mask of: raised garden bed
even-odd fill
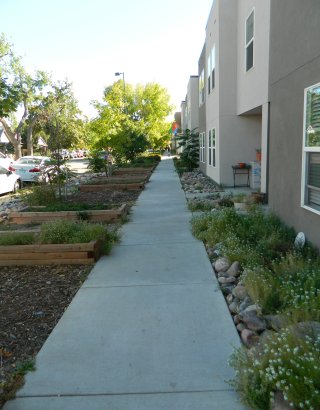
[[[91,179],[88,183],[88,184],[103,183],[107,184],[111,183],[115,184],[132,183],[143,183],[147,182],[149,178],[147,175],[136,174],[134,175],[123,175],[107,177],[105,176],[95,177]]]
[[[104,183],[96,184],[83,184],[79,186],[79,191],[82,192],[92,192],[104,190],[128,191],[132,191],[143,190],[146,183],[142,182],[138,182],[140,183],[120,183],[116,184],[112,183],[108,183],[102,184]]]
[[[100,258],[102,246],[101,241],[97,240],[88,243],[68,244],[46,244],[24,245],[0,246],[0,266],[43,265],[59,265],[63,264],[74,265],[74,264],[78,265],[91,264]]]
[[[9,223],[24,224],[36,223],[37,224],[49,221],[65,219],[66,220],[81,220],[85,219],[91,222],[114,222],[119,220],[127,214],[128,209],[126,204],[124,204],[119,207],[120,208],[108,210],[96,210],[74,211],[67,211],[45,212],[37,211],[39,212],[30,212],[26,211],[22,212],[11,212],[9,215]]]
[[[136,174],[151,174],[154,170],[156,166],[151,166],[153,167],[135,167],[137,168],[132,167],[128,168],[124,167],[122,168],[118,168],[113,171],[113,175],[120,175],[127,174],[131,175]]]

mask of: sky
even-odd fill
[[[43,0],[0,0],[0,9],[1,13],[0,30],[13,45],[13,51],[22,57],[23,64],[30,73],[36,70],[44,70],[51,74],[54,80],[62,80],[66,78],[72,83],[75,96],[83,113],[90,118],[96,114],[90,103],[93,99],[101,102],[104,88],[123,77],[115,77],[115,72],[123,72],[126,83],[134,84],[158,83],[167,89],[171,97],[171,102],[179,112],[181,101],[185,98],[189,77],[198,73],[198,60],[204,43],[206,24],[213,0]]]

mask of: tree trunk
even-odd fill
[[[27,128],[27,155],[33,155],[33,129],[37,119],[37,116],[34,116],[30,121]]]
[[[11,144],[13,145],[14,149],[14,153],[15,159],[16,159],[20,158],[22,154],[21,149],[21,136],[19,132],[15,132],[18,130],[13,131],[7,122],[4,118],[0,118],[0,122],[3,126],[6,132],[8,138]]]
[[[24,112],[18,125],[16,129],[12,130],[11,126],[8,124],[5,118],[0,118],[0,122],[3,126],[6,132],[8,138],[11,143],[14,147],[15,157],[16,160],[20,158],[22,156],[21,145],[21,136],[22,128],[25,122],[28,115],[28,111],[26,103],[25,102],[24,107],[25,107]]]

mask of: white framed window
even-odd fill
[[[199,77],[199,106],[203,105],[205,101],[205,83],[204,70],[202,70]]]
[[[208,141],[208,165],[214,167],[216,166],[216,131],[214,127],[213,129],[209,130]]]
[[[199,133],[199,145],[200,149],[199,154],[199,158],[200,162],[204,163],[205,161],[205,132],[201,132],[203,133]]]
[[[207,64],[207,87],[208,95],[215,87],[215,46],[213,46],[210,53],[208,57]]]
[[[254,10],[252,10],[252,11],[246,20],[245,35],[245,53],[246,67],[246,71],[248,71],[253,67],[254,63]]]
[[[302,201],[301,205],[319,214],[320,214],[320,83],[305,89],[304,104],[303,156],[302,167]]]

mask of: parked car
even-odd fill
[[[0,153],[0,165],[4,167],[4,168],[8,168],[8,170],[13,161],[12,160],[12,159],[1,152]]]
[[[14,171],[18,174],[23,182],[48,182],[48,176],[46,170],[50,167],[51,159],[50,157],[38,156],[24,156],[13,162],[12,166]]]
[[[10,192],[15,192],[19,189],[21,188],[21,180],[19,176],[15,173],[7,168],[0,165],[0,194],[2,194]]]

